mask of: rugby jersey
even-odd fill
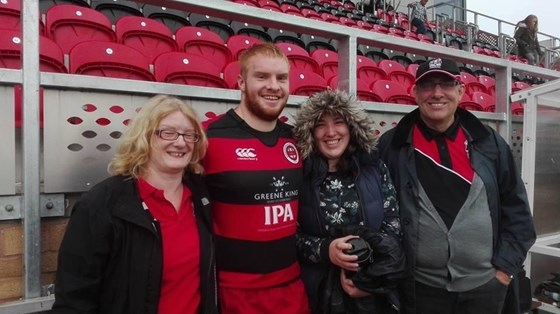
[[[302,164],[291,131],[291,127],[278,121],[276,128],[270,132],[260,132],[251,128],[232,109],[207,124],[208,149],[204,162],[208,188],[210,192],[213,211],[213,225],[216,236],[216,257],[220,286],[238,288],[264,288],[282,285],[295,280],[299,277],[300,271],[297,261],[295,239],[299,195],[302,181]]]

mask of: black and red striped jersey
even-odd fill
[[[295,240],[299,196],[302,180],[302,163],[291,132],[291,127],[278,121],[276,128],[270,132],[261,132],[253,129],[242,120],[234,111],[230,111],[207,124],[207,133],[209,144],[204,163],[208,186],[212,202],[214,231],[216,235],[216,256],[221,286],[240,288],[260,288],[278,286],[294,280],[299,277],[299,266],[297,262]]]

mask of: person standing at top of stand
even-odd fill
[[[523,20],[518,22],[516,26],[514,37],[518,48],[518,52],[519,56],[527,59],[529,65],[538,65],[540,61],[544,55],[540,48],[540,45],[537,37],[538,29],[538,20],[537,16],[533,15],[529,15]]]
[[[425,6],[428,0],[419,0],[421,1],[411,3],[407,6],[412,9],[412,18],[411,25],[416,27],[416,34],[425,34],[427,30],[428,20],[427,15],[427,11]]]
[[[289,76],[290,66],[287,57],[272,42],[252,46],[241,55],[238,82],[241,95],[240,105],[207,123],[208,151],[204,162],[214,215],[213,223],[216,240],[216,258],[218,274],[220,309],[222,314],[259,314],[264,313],[287,314],[310,314],[306,292],[300,277],[300,266],[297,259],[296,242],[296,224],[298,216],[298,203],[302,180],[302,164],[290,126],[277,119],[286,105],[289,94]]]

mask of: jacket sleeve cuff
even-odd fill
[[[323,261],[331,263],[330,262],[329,253],[329,249],[330,243],[334,240],[330,238],[327,238],[323,240],[320,247],[320,256]]]

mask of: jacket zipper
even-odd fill
[[[158,229],[156,225],[158,221],[153,217],[149,211],[148,207],[145,202],[142,202],[143,209],[144,209],[147,214],[148,214],[151,219],[151,224],[153,228],[153,229],[158,237],[159,237],[159,233]]]

